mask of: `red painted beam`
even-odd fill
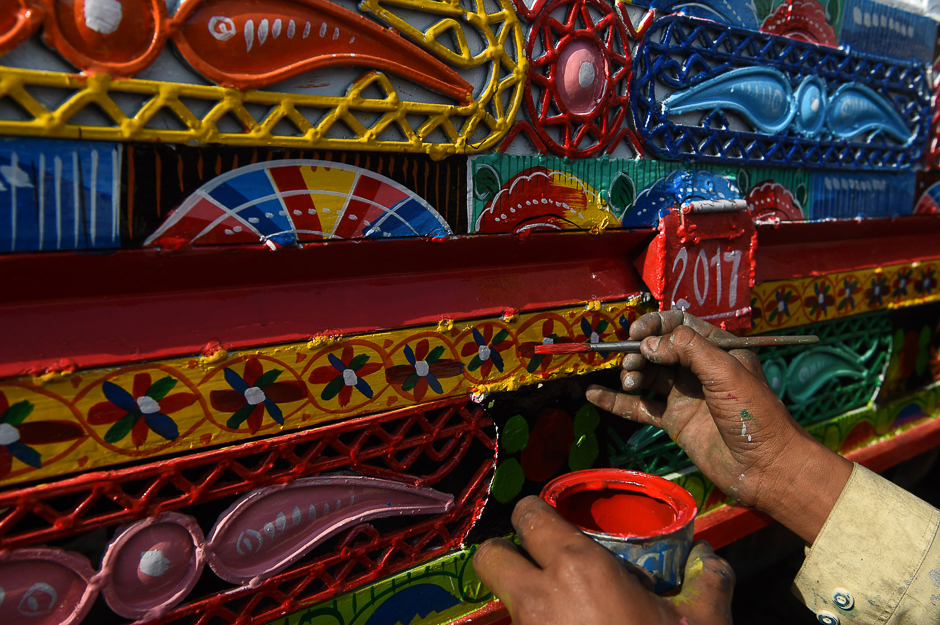
[[[644,289],[631,261],[652,240],[652,231],[609,231],[601,236],[578,233],[464,237],[435,243],[423,239],[332,243],[273,252],[263,248],[225,248],[170,254],[147,250],[129,250],[110,253],[55,253],[0,256],[0,286],[4,295],[0,308],[4,339],[0,359],[0,378],[71,365],[82,368],[198,353],[213,339],[232,349],[302,340],[321,333],[347,334],[436,322],[442,318],[464,319],[563,306],[583,301],[623,299]]]
[[[932,418],[893,437],[847,453],[845,457],[875,472],[882,472],[891,467],[940,445],[940,418]],[[708,540],[716,549],[729,544],[774,522],[772,518],[755,510],[738,505],[730,505],[698,517],[695,522],[695,540]]]
[[[940,216],[912,216],[896,219],[802,223],[782,223],[778,226],[758,226],[756,277],[757,282],[794,278],[936,258],[940,255]]]

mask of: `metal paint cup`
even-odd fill
[[[639,472],[614,469],[593,469],[569,473],[547,483],[540,497],[555,508],[560,515],[610,551],[630,570],[642,569],[652,579],[655,592],[660,593],[681,585],[684,569],[692,544],[694,519],[697,511],[696,502],[690,493],[683,488],[663,478]]]

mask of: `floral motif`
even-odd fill
[[[316,368],[309,374],[308,381],[313,384],[326,384],[319,397],[325,401],[329,401],[335,397],[341,407],[347,406],[351,400],[353,387],[369,400],[374,396],[372,388],[364,378],[382,369],[382,364],[368,362],[371,357],[367,354],[355,354],[352,346],[347,345],[343,348],[340,358],[332,353],[327,355],[330,365]]]
[[[555,320],[550,318],[543,321],[541,328],[542,339],[541,342],[530,341],[523,343],[519,346],[519,351],[520,355],[529,359],[526,365],[526,371],[531,374],[539,372],[542,377],[547,377],[549,369],[554,358],[553,354],[538,354],[533,351],[536,345],[547,345],[559,343],[571,343],[572,339],[565,337],[559,337],[555,329]]]
[[[752,295],[751,300],[751,319],[750,328],[752,329],[756,327],[757,320],[761,319],[763,315],[763,311],[761,307],[761,303],[756,295]]]
[[[838,291],[838,295],[840,299],[837,306],[837,310],[841,312],[847,312],[853,310],[856,306],[854,294],[859,290],[859,283],[857,279],[849,277],[843,278],[843,285]]]
[[[790,306],[799,303],[799,298],[793,290],[788,288],[781,288],[774,293],[776,302],[776,306],[770,310],[768,317],[770,322],[774,322],[778,316],[782,319],[787,318],[791,316]]]
[[[279,425],[284,425],[284,416],[278,404],[295,402],[306,397],[306,390],[303,384],[297,381],[281,382],[276,381],[283,371],[277,369],[264,370],[258,358],[250,358],[245,361],[244,374],[240,375],[230,367],[225,367],[223,371],[224,378],[232,390],[215,390],[210,392],[210,403],[215,410],[234,414],[226,421],[226,426],[232,429],[240,428],[246,422],[249,430],[253,435],[261,428],[265,412]]]
[[[479,369],[481,378],[487,377],[494,366],[501,374],[504,369],[504,362],[500,352],[512,347],[512,341],[506,341],[510,333],[502,327],[493,337],[493,325],[483,325],[483,332],[476,328],[472,329],[473,342],[468,342],[462,347],[461,356],[466,357],[475,354],[467,366],[468,371],[475,371]]]
[[[92,425],[113,424],[104,435],[104,441],[111,444],[118,443],[130,433],[133,446],[138,448],[146,442],[150,431],[167,440],[175,440],[179,435],[177,424],[169,415],[181,410],[195,403],[198,399],[194,393],[183,392],[169,395],[179,381],[171,376],[165,376],[153,382],[149,372],[135,374],[131,393],[109,380],[102,383],[102,391],[107,400],[91,407],[88,414],[88,422]]]
[[[69,421],[47,420],[24,422],[34,409],[33,404],[25,399],[10,405],[4,393],[0,391],[0,480],[11,472],[13,457],[32,468],[41,468],[42,464],[41,454],[31,446],[76,440],[85,436],[85,432],[79,424]]]
[[[887,282],[887,278],[882,275],[877,275],[871,278],[871,286],[865,290],[864,295],[867,300],[868,307],[879,307],[883,305],[883,297],[890,291]]]
[[[405,345],[403,352],[409,364],[393,366],[386,370],[386,379],[391,384],[401,385],[402,392],[413,392],[415,401],[421,401],[426,395],[429,388],[439,395],[443,394],[444,390],[439,380],[460,375],[463,365],[460,361],[449,359],[441,359],[445,351],[445,346],[438,345],[434,349],[430,349],[430,343],[428,339],[421,339],[412,350],[411,345]]]
[[[937,286],[935,274],[935,269],[931,268],[921,270],[920,277],[915,281],[914,286],[917,293],[921,295],[926,295],[932,293],[934,289]]]
[[[629,332],[632,321],[624,314],[621,314],[617,321],[617,327],[615,327],[615,335],[618,340],[629,340],[630,336]]]
[[[589,322],[586,316],[582,316],[579,324],[581,335],[577,340],[587,343],[595,344],[603,342],[610,325],[608,321],[600,313],[594,313]],[[602,360],[607,356],[596,352],[584,353],[584,360],[588,363],[592,363],[596,360]]]
[[[892,296],[896,298],[908,296],[907,290],[913,270],[909,268],[901,268],[898,272],[892,286]]]
[[[810,309],[810,315],[815,317],[820,313],[825,317],[829,312],[828,308],[836,303],[835,297],[830,292],[832,286],[829,284],[825,284],[821,287],[819,282],[815,282],[814,285],[815,296],[809,296],[804,299],[804,305]]]

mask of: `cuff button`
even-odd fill
[[[834,591],[833,600],[836,606],[841,609],[847,611],[852,609],[854,605],[854,598],[848,590],[842,588],[838,588]]]
[[[821,611],[817,613],[817,617],[818,621],[824,625],[840,625],[840,620],[838,616],[830,612],[826,611]]]

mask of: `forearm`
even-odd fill
[[[827,448],[801,430],[796,432],[785,448],[786,452],[779,455],[765,473],[766,486],[762,487],[756,506],[795,533],[810,545],[814,542],[846,484],[852,472],[853,464]]]

